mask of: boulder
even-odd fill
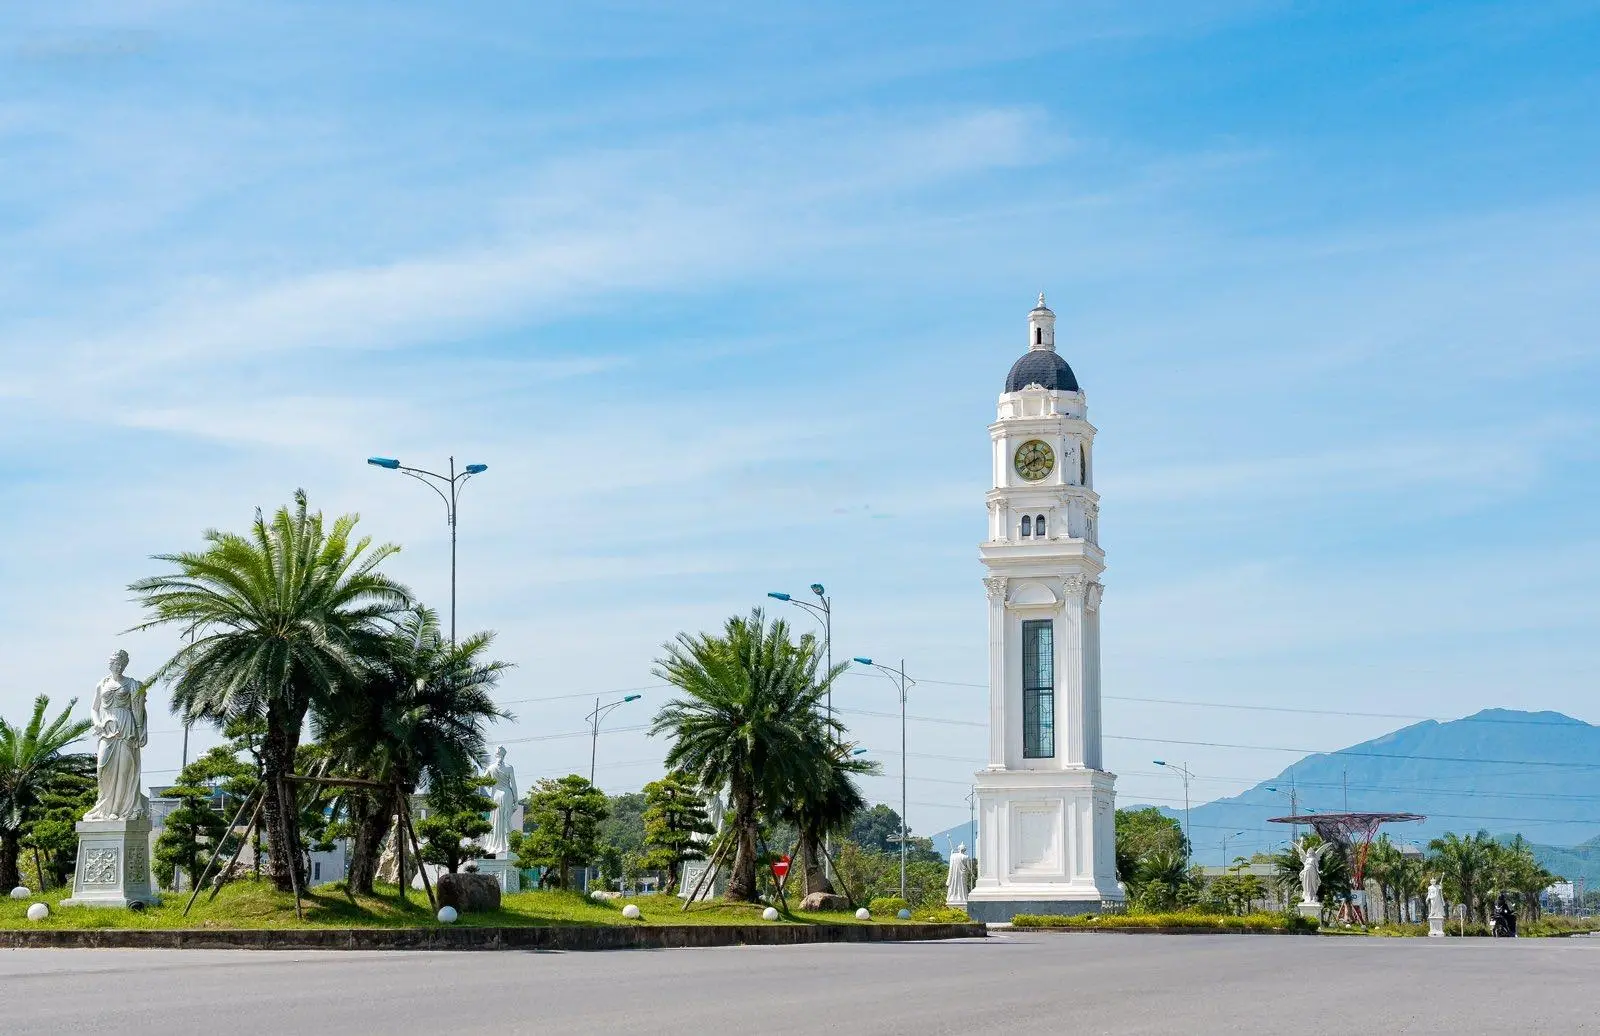
[[[817,892],[806,895],[799,908],[803,911],[848,911],[850,904],[844,896],[828,893]]]
[[[441,907],[449,906],[461,913],[494,911],[501,907],[501,892],[498,880],[493,875],[474,873],[441,873],[437,881],[437,899]]]

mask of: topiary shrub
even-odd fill
[[[868,908],[874,917],[893,917],[902,909],[909,909],[909,905],[906,900],[897,896],[877,897],[869,901]]]

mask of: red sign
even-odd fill
[[[780,880],[784,878],[788,871],[790,866],[790,857],[786,855],[778,858],[771,866],[772,871],[776,877]]]

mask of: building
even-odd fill
[[[1010,368],[990,431],[994,487],[987,493],[988,535],[980,549],[989,606],[990,688],[988,765],[976,774],[979,874],[967,907],[974,920],[1006,922],[1016,913],[1080,913],[1120,907],[1125,898],[1114,871],[1114,776],[1101,768],[1100,611],[1104,557],[1098,542],[1098,497],[1093,488],[1093,426],[1087,421],[1085,397],[1069,364],[1055,351],[1055,316],[1042,297],[1028,316],[1028,351]]]

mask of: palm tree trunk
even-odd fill
[[[269,711],[266,735],[263,742],[263,756],[265,787],[263,814],[268,836],[268,877],[279,891],[288,892],[305,885],[300,848],[299,819],[292,784],[283,778],[293,774],[299,732],[303,715],[292,717],[275,708]]]
[[[394,824],[394,809],[382,798],[363,792],[349,797],[352,826],[350,863],[347,878],[347,887],[352,893],[372,894],[383,846]]]
[[[757,897],[757,884],[756,867],[758,826],[754,797],[749,788],[732,788],[737,825],[734,833],[736,838],[734,860],[724,898],[731,902],[754,902]]]
[[[0,834],[0,886],[7,892],[21,884],[18,863],[20,852],[20,832],[8,831]]]
[[[803,830],[800,837],[799,855],[803,878],[803,889],[805,894],[822,893],[833,894],[835,891],[827,877],[826,870],[822,864],[820,848],[821,840],[815,831]]]

